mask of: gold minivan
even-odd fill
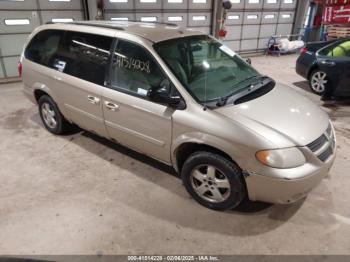
[[[291,203],[303,198],[326,176],[334,161],[336,146],[334,130],[327,114],[311,102],[288,87],[277,83],[267,76],[263,76],[232,50],[214,38],[200,32],[182,28],[169,24],[130,22],[89,21],[46,25],[38,27],[29,37],[19,64],[19,70],[23,77],[24,92],[33,102],[38,104],[40,116],[46,129],[56,135],[66,131],[74,124],[84,129],[133,149],[174,167],[181,176],[187,190],[195,200],[206,207],[219,210],[229,209],[236,206],[245,198],[274,203]]]

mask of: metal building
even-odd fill
[[[36,27],[47,22],[61,22],[96,18],[96,0],[19,0],[13,1],[0,1],[0,78],[17,77],[17,63],[24,41],[30,32]],[[231,0],[233,6],[227,17],[227,26],[228,34],[225,40],[230,47],[236,51],[243,52],[256,52],[266,47],[267,40],[273,34],[288,34],[292,32],[296,10],[297,0]],[[105,20],[132,20],[152,22],[154,21],[175,23],[185,27],[196,28],[206,33],[213,33],[217,19],[215,10],[217,6],[221,4],[221,0],[105,0]]]
[[[0,74],[0,78],[15,77],[18,75],[17,66],[19,56],[22,50],[23,44],[28,35],[32,32],[34,28],[47,22],[55,22],[75,20],[80,20],[84,19],[81,1],[73,0],[68,1],[36,0],[25,0],[20,1],[0,1]]]

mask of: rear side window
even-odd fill
[[[62,40],[64,32],[57,30],[46,30],[40,32],[36,35],[34,37],[27,47],[25,51],[25,57],[29,60],[36,63],[53,68],[53,62],[57,54],[61,40]]]
[[[69,31],[67,31],[65,37],[62,48],[59,52],[59,58],[54,62],[56,67],[60,70],[68,74],[99,85],[104,85],[105,74],[108,64],[110,54],[110,50],[113,39],[109,37],[91,34]]]
[[[335,57],[350,57],[350,41],[344,41],[340,43],[338,41],[336,44],[332,44],[332,45],[319,51],[319,54],[324,56]]]
[[[109,37],[72,31],[46,30],[37,34],[30,43],[27,48],[25,54],[26,58],[36,63],[52,68],[56,70],[87,81],[100,85],[104,84],[106,68],[108,64],[110,54],[110,50],[113,39]]]

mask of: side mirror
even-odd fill
[[[168,105],[175,108],[179,108],[180,106],[183,102],[182,98],[179,96],[171,96],[170,91],[170,83],[168,79],[162,81],[160,85],[156,87],[152,87],[149,91],[148,95],[152,101],[159,103]]]
[[[246,58],[245,60],[247,64],[248,63],[250,66],[252,63],[252,62],[250,58]]]

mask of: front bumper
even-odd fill
[[[334,153],[331,158],[320,166],[316,167],[307,163],[308,167],[301,167],[299,171],[303,170],[309,174],[304,174],[298,178],[293,179],[272,177],[268,175],[264,175],[248,172],[246,172],[246,182],[249,199],[253,201],[261,201],[279,204],[289,204],[303,198],[322,181],[322,179],[326,177],[333,164],[336,154]],[[276,168],[272,171],[276,172]]]

